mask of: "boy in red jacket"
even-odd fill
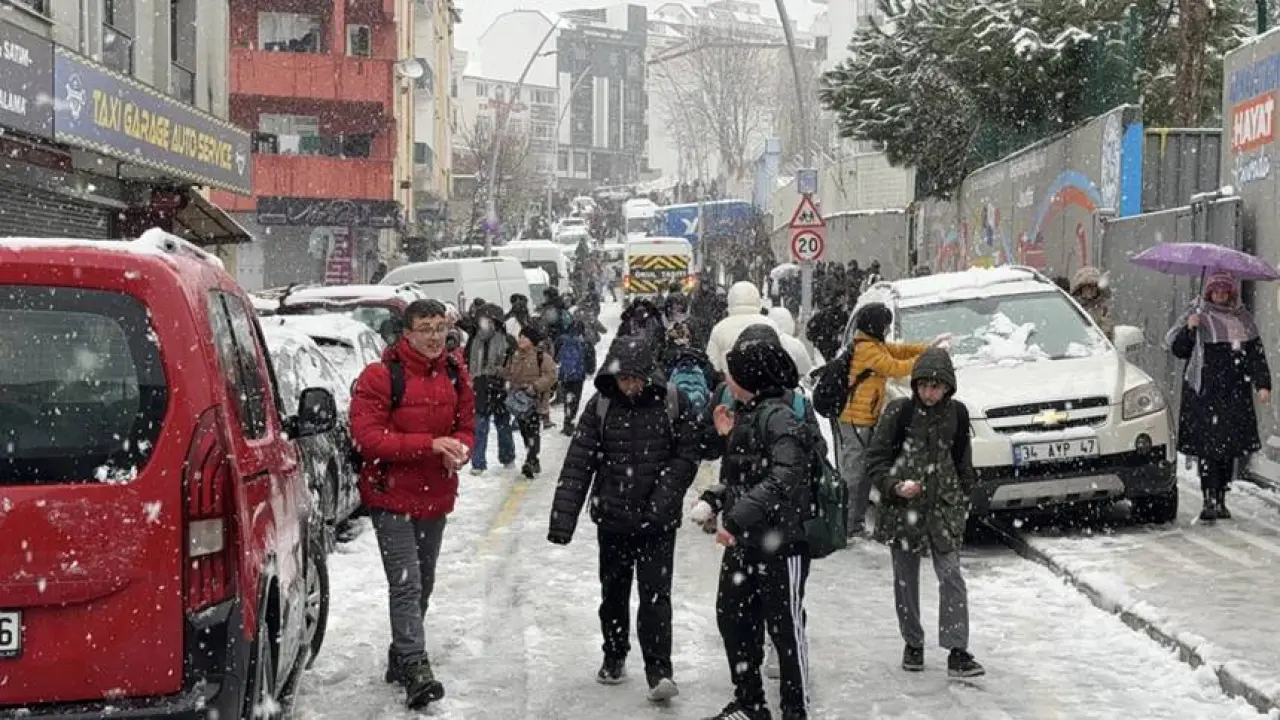
[[[405,310],[403,337],[384,351],[382,361],[366,367],[355,384],[350,413],[353,441],[361,462],[360,489],[363,502],[370,510],[388,582],[392,640],[388,657],[387,682],[401,682],[407,690],[407,705],[417,709],[444,696],[444,686],[434,677],[425,648],[424,619],[431,593],[447,515],[453,510],[458,488],[457,470],[467,461],[474,443],[474,398],[467,370],[445,351],[450,322],[443,304],[433,299],[412,302]]]

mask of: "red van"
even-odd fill
[[[134,241],[0,240],[0,716],[76,718],[127,717],[277,717],[287,709],[298,676],[322,642],[328,613],[326,557],[294,439],[331,430],[337,416],[333,396],[323,388],[303,390],[296,415],[285,417],[250,300],[213,256],[171,235],[153,229]]]

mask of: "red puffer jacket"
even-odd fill
[[[356,381],[350,412],[353,441],[365,460],[359,483],[363,503],[368,507],[406,514],[416,518],[438,517],[453,511],[458,489],[458,473],[447,471],[442,456],[433,453],[432,444],[437,437],[451,436],[470,448],[474,446],[474,400],[471,379],[463,365],[457,365],[458,389],[456,393],[447,371],[447,352],[430,360],[402,339],[383,352],[383,362],[368,365]],[[397,409],[391,411],[391,377],[386,362],[400,361],[405,371],[404,395]]]

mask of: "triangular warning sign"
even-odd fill
[[[790,221],[789,226],[792,230],[811,228],[822,228],[826,225],[810,196],[803,196]]]

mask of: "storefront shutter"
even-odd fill
[[[110,237],[113,210],[26,185],[19,184],[0,178],[0,236],[106,239]]]

